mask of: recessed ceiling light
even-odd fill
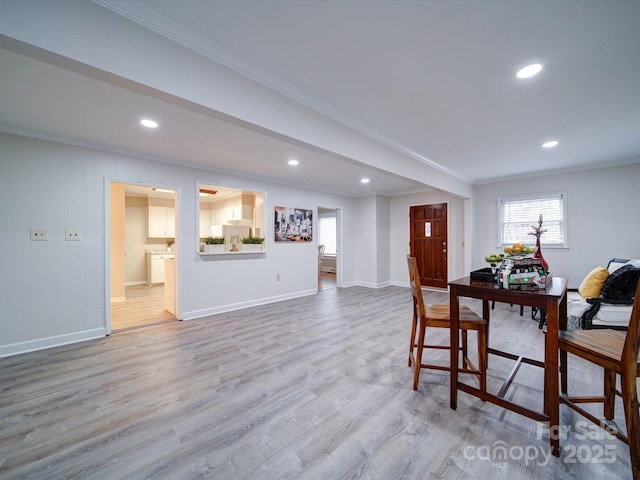
[[[545,148],[552,148],[558,145],[559,142],[554,140],[553,141],[549,141],[542,144],[542,147]]]
[[[361,181],[361,183],[365,184],[370,182],[370,179],[368,178],[362,178]]]
[[[533,64],[525,67],[519,70],[516,75],[518,79],[523,79],[532,77],[539,73],[543,68],[541,64]]]
[[[152,120],[148,119],[142,119],[140,122],[142,125],[148,128],[156,128],[158,127],[158,123]]]
[[[299,161],[294,159],[288,161],[288,164],[292,166],[295,166],[299,164]]]

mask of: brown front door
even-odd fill
[[[417,260],[421,286],[432,287],[446,288],[448,283],[447,276],[447,205],[443,203],[410,207],[410,252]]]

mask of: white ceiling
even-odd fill
[[[389,1],[256,1],[148,0],[123,2],[99,0],[100,4],[179,41],[187,39],[220,51],[240,72],[415,159],[433,165],[467,182],[478,183],[547,171],[640,162],[640,1],[631,1]],[[197,105],[175,101],[81,69],[42,54],[34,55],[3,39],[0,52],[0,130],[20,132],[175,162],[203,165],[217,170],[357,196],[373,192],[390,195],[425,189],[424,184],[367,166],[366,159],[341,157],[318,148],[234,121]],[[143,132],[127,125],[143,111],[152,111],[162,120],[159,130]],[[516,81],[515,70],[534,61],[544,64],[543,72],[532,80]],[[554,150],[543,150],[539,145],[550,138],[561,142]],[[291,156],[302,161],[295,170],[284,164]],[[370,185],[358,184],[361,176],[371,177]]]

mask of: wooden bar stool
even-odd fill
[[[434,345],[425,343],[426,327],[450,328],[450,309],[449,304],[424,304],[420,283],[416,257],[407,256],[407,262],[413,301],[413,318],[408,365],[414,367],[414,382],[413,389],[417,391],[421,368],[426,368],[446,371],[450,371],[450,365],[440,365],[423,363],[422,359],[424,348],[450,350],[449,344]],[[475,374],[479,382],[481,391],[486,392],[487,338],[487,321],[480,317],[466,306],[460,305],[459,311],[462,345],[460,349],[462,353],[462,367],[459,372]],[[478,351],[478,368],[474,365],[468,357],[467,342],[467,330],[473,330],[477,331]]]
[[[640,374],[640,367],[638,363],[638,355],[640,347],[640,283],[636,291],[629,326],[627,332],[606,329],[594,330],[568,330],[559,332],[560,369],[561,379],[561,394],[558,400],[600,427],[610,431],[610,427],[603,421],[578,406],[579,403],[603,403],[604,417],[610,421],[614,418],[615,395],[622,396],[627,433],[618,432],[614,435],[629,446],[633,480],[640,480],[640,417],[638,409],[637,379]],[[567,396],[567,352],[601,366],[604,370],[604,391],[602,396],[578,397]],[[621,391],[617,389],[617,374],[621,379]]]

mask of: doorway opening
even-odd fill
[[[318,291],[342,286],[340,263],[341,264],[339,253],[340,251],[339,245],[341,244],[340,209],[318,206],[318,221],[317,225],[319,254],[318,263]]]
[[[448,276],[447,272],[448,266],[448,236],[447,203],[441,203],[410,207],[410,254],[416,258],[420,277],[420,282],[423,287],[447,288],[448,282]]]
[[[177,276],[175,245],[177,226],[176,190],[166,188],[111,182],[109,186],[110,228],[109,264],[110,268],[109,331],[121,331],[176,320]]]

